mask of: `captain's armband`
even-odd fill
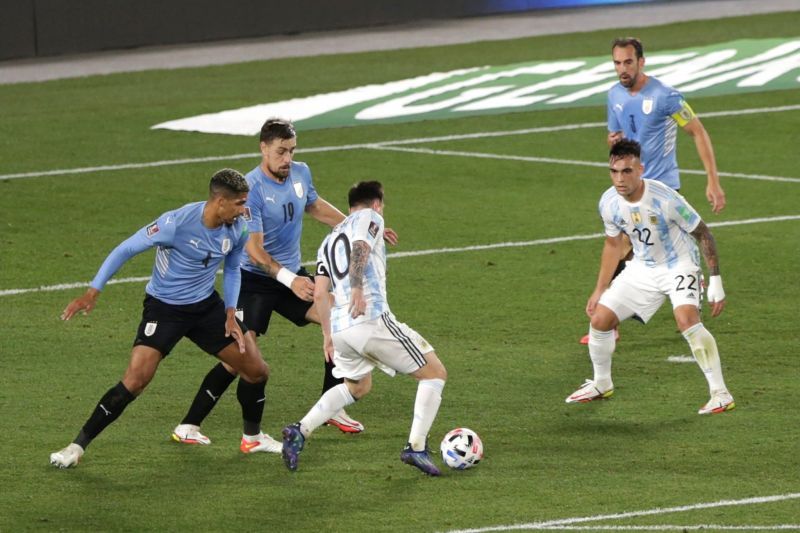
[[[696,117],[696,115],[692,108],[685,101],[681,100],[681,109],[675,113],[671,115],[671,116],[680,127],[684,127],[692,120]]]

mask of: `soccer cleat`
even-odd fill
[[[716,414],[735,409],[735,404],[734,399],[728,391],[720,391],[712,393],[709,401],[697,412],[701,415],[712,414]]]
[[[589,335],[588,333],[582,337],[579,342],[580,344],[584,345],[588,345],[589,343]],[[619,340],[620,336],[619,332],[617,328],[614,329],[615,337],[615,341]]]
[[[364,426],[359,422],[349,417],[343,408],[334,416],[326,421],[325,424],[334,426],[344,433],[359,433],[364,431]]]
[[[301,431],[299,422],[287,426],[282,430],[283,442],[281,451],[284,463],[290,471],[296,471],[298,465],[299,455],[304,448],[305,438]]]
[[[281,453],[281,443],[261,431],[257,436],[251,436],[243,435],[240,446],[240,450],[244,453],[255,453],[260,452],[277,453]]]
[[[587,379],[581,387],[565,399],[565,403],[585,403],[596,400],[606,399],[613,395],[614,390],[612,384],[607,390],[602,391],[595,386],[595,381]]]
[[[59,468],[63,469],[75,466],[78,464],[81,458],[84,453],[84,449],[79,445],[75,443],[72,443],[63,449],[53,453],[50,456],[50,464]]]
[[[424,450],[418,451],[414,451],[411,447],[410,443],[408,443],[401,452],[400,458],[403,463],[413,466],[429,476],[440,476],[441,474],[440,470],[434,464],[427,446]]]
[[[174,441],[179,443],[205,445],[210,445],[211,443],[210,439],[204,435],[199,430],[199,426],[188,424],[181,424],[176,426],[171,436]]]

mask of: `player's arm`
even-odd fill
[[[225,337],[232,337],[237,342],[240,353],[244,353],[245,349],[244,336],[235,316],[241,282],[241,272],[240,265],[244,250],[245,243],[248,239],[247,229],[244,229],[241,237],[237,245],[225,258],[223,270],[223,287],[224,301],[226,310]]]
[[[331,362],[333,358],[333,353],[334,349],[331,332],[331,317],[330,278],[325,267],[322,263],[318,263],[314,281],[314,304],[318,314],[323,335],[323,350],[327,361]]]
[[[152,247],[155,243],[147,238],[146,234],[141,230],[117,246],[106,258],[87,290],[83,295],[71,301],[61,313],[61,320],[70,320],[76,313],[81,312],[85,315],[92,311],[104,286],[119,269],[129,260],[136,255]]]
[[[688,104],[683,100],[681,109],[671,116],[682,129],[688,133],[694,140],[697,151],[705,170],[707,178],[706,196],[714,213],[718,213],[726,206],[726,199],[725,194],[720,184],[713,148],[710,138],[702,123]]]
[[[364,314],[366,310],[366,300],[363,293],[363,283],[368,259],[371,249],[368,243],[363,240],[358,240],[352,243],[349,272],[349,279],[351,287],[351,299],[349,305],[350,314],[354,318]]]
[[[707,291],[707,299],[712,308],[712,316],[716,317],[722,312],[725,305],[725,293],[722,285],[717,248],[714,237],[705,223],[701,220],[696,228],[691,233],[697,242],[706,263],[709,273],[709,283]]]
[[[259,267],[269,276],[277,280],[290,289],[298,298],[309,302],[313,300],[313,282],[308,278],[304,276],[298,276],[284,267],[269,254],[264,248],[264,232],[251,232],[245,248],[251,262]]]
[[[600,298],[611,282],[614,273],[619,263],[620,256],[625,246],[621,232],[614,236],[606,236],[602,253],[599,272],[595,288],[587,303],[585,311],[590,318],[593,315]]]

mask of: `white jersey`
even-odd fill
[[[629,203],[619,194],[613,186],[604,193],[599,204],[599,212],[605,226],[605,233],[612,238],[623,232],[629,236],[633,247],[634,261],[638,261],[648,267],[665,267],[672,269],[678,266],[701,265],[698,249],[694,239],[690,234],[702,220],[695,210],[678,192],[657,181],[646,179],[642,181],[645,191],[639,202]]]
[[[359,323],[377,318],[389,310],[386,292],[386,252],[383,240],[384,230],[384,221],[381,215],[371,209],[366,208],[355,211],[333,229],[331,233],[325,238],[318,252],[316,275],[322,275],[330,278],[335,299],[331,313],[331,325],[332,333],[339,332]],[[363,291],[366,302],[365,314],[353,319],[348,308],[351,297],[351,287],[349,273],[352,244],[357,241],[364,241],[370,246],[370,252],[364,274]]]

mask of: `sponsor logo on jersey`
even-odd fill
[[[644,98],[642,102],[642,111],[645,115],[649,115],[652,111],[653,109],[654,102],[653,98]]]
[[[159,232],[159,227],[156,221],[150,225],[146,227],[146,234],[148,238],[153,236],[154,235]]]
[[[224,238],[221,245],[221,250],[223,254],[227,254],[232,248],[232,243],[230,239],[228,238]]]
[[[144,332],[145,336],[149,337],[153,335],[155,332],[157,328],[157,322],[153,321],[154,322],[148,322],[145,327]]]
[[[371,221],[368,230],[368,232],[373,238],[377,236],[379,229],[379,225],[373,221]]]
[[[295,193],[298,198],[302,199],[304,195],[304,191],[303,186],[301,182],[293,182],[293,186],[294,190]]]

